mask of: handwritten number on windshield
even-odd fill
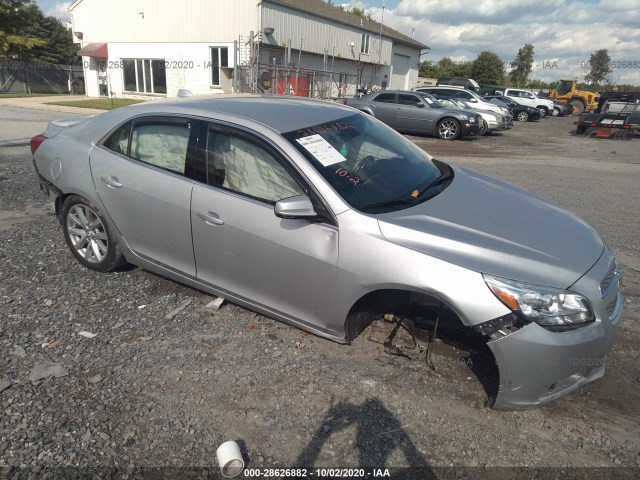
[[[347,179],[356,186],[360,183],[360,181],[359,177],[354,176],[350,176],[348,171],[340,167],[335,172],[335,174],[342,177]]]

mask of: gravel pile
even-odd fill
[[[575,466],[640,467],[638,396],[640,389],[640,367],[637,362],[638,304],[629,303],[632,320],[622,331],[629,341],[618,344],[613,355],[618,361],[600,382],[544,408],[522,412],[499,412],[484,408],[485,392],[468,364],[468,353],[438,340],[434,352],[435,372],[425,362],[386,355],[381,345],[367,339],[376,332],[366,331],[351,346],[337,345],[226,302],[219,309],[210,305],[215,298],[134,267],[106,275],[84,269],[69,253],[59,227],[38,187],[26,148],[0,149],[0,329],[0,477],[30,472],[35,475],[56,467],[118,469],[126,479],[142,467],[209,467],[217,471],[216,449],[224,440],[239,440],[248,467],[416,467]],[[639,272],[630,272],[628,288],[637,288]]]

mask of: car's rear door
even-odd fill
[[[138,118],[120,127],[103,143],[91,149],[90,162],[95,187],[107,213],[131,250],[141,257],[164,267],[190,275],[195,275],[195,264],[191,239],[190,208],[193,181],[189,178],[195,158],[190,158],[195,146],[196,136],[192,119],[169,116]]]
[[[382,92],[374,97],[371,102],[370,107],[375,117],[382,121],[393,128],[396,126],[397,94],[389,92]]]
[[[315,199],[316,210],[323,210],[321,204],[286,159],[272,143],[248,130],[215,123],[203,124],[201,149],[199,155],[198,181],[194,185],[191,213],[194,251],[197,268],[197,278],[243,300],[322,331],[326,326],[324,320],[330,307],[337,269],[338,253],[338,229],[327,214],[326,221],[316,221],[277,218],[274,212],[274,204],[280,199],[302,194]]]
[[[401,131],[418,131],[424,133],[432,134],[435,128],[434,121],[434,113],[429,105],[426,104],[418,94],[408,93],[398,93],[398,101],[396,117],[396,128]]]

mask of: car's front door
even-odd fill
[[[313,196],[292,168],[270,143],[246,131],[212,124],[206,125],[206,142],[200,159],[206,173],[194,186],[191,211],[194,251],[197,268],[197,278],[239,298],[322,331],[327,327],[324,320],[330,311],[338,258],[338,229],[327,217],[327,221],[315,221],[279,218],[274,213],[274,204],[281,199],[301,194]]]
[[[131,250],[141,257],[167,268],[194,276],[195,264],[191,239],[190,209],[193,181],[188,178],[189,163],[188,159],[189,141],[195,142],[195,133],[192,128],[192,121],[184,118],[165,117],[139,119],[121,126],[103,144],[94,146],[90,153],[90,161],[94,184],[107,213]]]

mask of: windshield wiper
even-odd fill
[[[359,208],[360,211],[366,212],[374,209],[388,207],[392,207],[398,205],[413,204],[417,200],[414,198],[406,199],[395,199],[386,201],[369,204]]]
[[[424,194],[428,192],[435,187],[440,185],[444,183],[453,178],[453,169],[449,166],[447,172],[442,174],[430,183],[427,186],[416,198],[416,200],[424,196]]]

